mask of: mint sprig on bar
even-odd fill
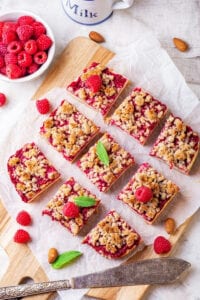
[[[85,196],[79,196],[75,198],[74,201],[77,206],[82,207],[90,207],[95,205],[96,203],[95,199],[91,197]]]
[[[107,151],[105,147],[101,141],[98,141],[96,148],[96,153],[101,162],[103,162],[104,165],[109,166],[109,157]]]

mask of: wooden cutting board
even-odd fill
[[[44,80],[32,98],[37,99],[39,98],[48,91],[55,87],[64,87],[79,75],[83,68],[90,64],[93,61],[99,62],[106,64],[114,55],[114,53],[107,49],[84,37],[78,37],[71,41],[57,59],[49,70]],[[15,285],[21,283],[26,277],[31,278],[36,282],[46,281],[48,278],[31,251],[27,245],[19,245],[13,242],[12,240],[14,233],[18,227],[15,221],[8,214],[2,203],[0,201],[0,244],[5,250],[9,257],[10,263],[6,273],[1,280],[0,286]],[[101,299],[110,300],[141,300],[148,290],[149,286],[137,286],[133,287],[90,289],[87,296],[93,296]],[[182,235],[185,231],[193,217],[192,215],[178,228],[174,235],[169,238],[174,246],[173,251]],[[151,258],[156,257],[151,246],[149,246],[132,258],[132,261],[140,259]],[[45,300],[50,299],[56,294],[47,294],[43,295],[26,297],[26,300]]]

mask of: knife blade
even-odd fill
[[[158,258],[152,259],[143,260],[123,265],[103,271],[89,274],[72,278],[69,280],[63,280],[21,285],[17,286],[4,287],[0,288],[0,300],[8,299],[52,292],[54,291],[68,289],[70,288],[75,289],[87,288],[102,287],[127,286],[134,285],[142,285],[167,284],[175,282],[182,274],[184,272],[191,266],[189,262],[178,258]]]

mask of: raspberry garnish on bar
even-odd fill
[[[46,207],[43,211],[43,215],[45,214],[50,216],[53,220],[57,221],[62,225],[68,229],[73,235],[77,235],[81,229],[88,220],[91,215],[95,212],[97,208],[101,201],[93,194],[89,191],[83,187],[71,177],[61,186],[53,198],[48,203]],[[90,197],[94,199],[94,204],[89,207],[81,207],[76,205],[75,201],[78,196],[86,196]]]
[[[77,79],[67,86],[67,90],[84,102],[85,102],[90,106],[101,113],[104,116],[106,116],[117,99],[125,87],[128,83],[128,79],[121,75],[113,72],[109,68],[102,65],[98,63],[93,62],[88,68],[84,69],[81,75]]]
[[[160,214],[164,209],[171,201],[180,189],[172,181],[167,179],[150,165],[147,163],[143,163],[128,183],[123,189],[118,196],[118,199],[121,200],[132,208],[136,212],[139,214],[150,224],[154,223]],[[142,187],[142,191],[145,187],[149,189],[145,191],[148,191],[148,195],[146,195],[143,190],[143,198],[141,193],[138,196],[138,192]],[[149,201],[145,201],[148,200],[148,196],[149,196]],[[152,193],[149,193],[150,189]]]

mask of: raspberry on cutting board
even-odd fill
[[[28,232],[22,229],[18,229],[20,230],[17,230],[15,234],[13,240],[14,238],[14,242],[24,244],[29,242],[30,240],[31,242],[31,238]]]
[[[170,241],[166,239],[166,238],[162,236],[158,236],[154,241],[153,248],[154,246],[154,250],[157,254],[161,254],[168,253],[170,251],[172,246],[171,245]]]

